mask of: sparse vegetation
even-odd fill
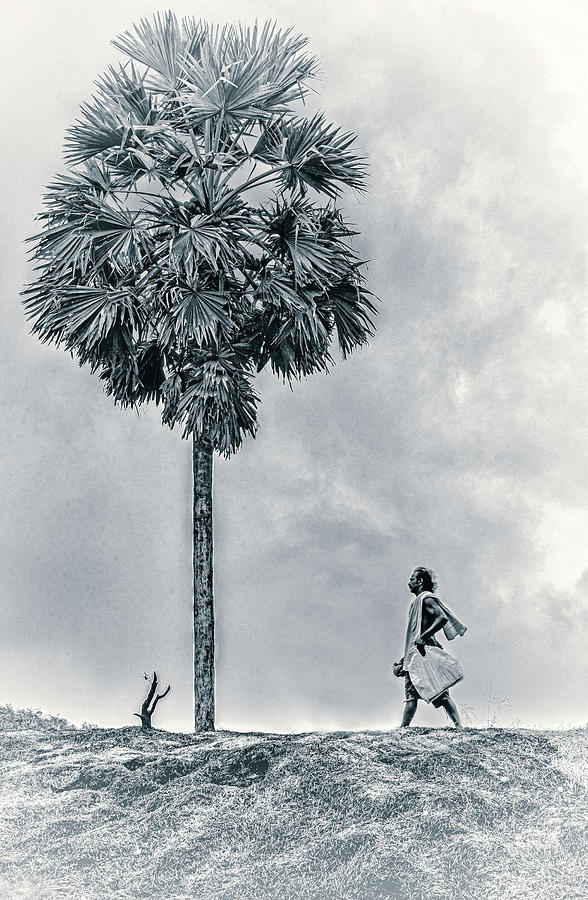
[[[487,710],[486,725],[488,728],[493,727],[498,727],[500,724],[500,717],[505,710],[511,708],[512,704],[509,697],[497,695],[494,687],[491,683],[487,689]]]
[[[27,715],[5,708],[0,711],[1,764],[0,837],[4,849],[0,865],[0,896],[10,898],[97,900],[280,900],[304,898],[353,900],[462,898],[466,900],[583,899],[588,891],[585,845],[586,729],[547,732],[509,729],[408,729],[386,732],[284,735],[217,733],[194,735],[168,733],[154,729],[148,741],[139,726],[118,729],[54,727],[42,714]]]
[[[18,729],[39,729],[54,730],[71,729],[73,726],[64,718],[43,713],[40,709],[25,708],[27,709],[14,709],[11,704],[7,704],[0,706],[0,732]]]

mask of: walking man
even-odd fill
[[[418,700],[422,699],[413,683],[407,670],[403,668],[404,658],[408,659],[409,651],[414,644],[423,656],[426,646],[441,646],[433,635],[442,629],[448,639],[452,639],[457,635],[463,635],[467,629],[433,593],[437,586],[432,570],[422,567],[416,567],[412,573],[407,586],[414,596],[409,615],[405,646],[405,657],[393,666],[394,675],[405,677],[405,707],[401,727],[409,726],[417,710]],[[446,690],[432,701],[434,707],[444,709],[456,728],[461,728],[462,725],[458,711],[448,691]],[[420,624],[420,634],[416,633]]]

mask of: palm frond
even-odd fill
[[[235,327],[228,310],[228,298],[222,292],[193,287],[186,284],[173,291],[174,299],[169,308],[163,313],[159,331],[159,344],[164,347],[177,345],[180,350],[184,350],[190,346],[204,347],[218,344],[219,340],[228,338]]]
[[[150,258],[152,247],[147,220],[142,212],[125,208],[117,209],[104,204],[94,222],[87,223],[86,230],[93,237],[95,252],[95,265],[100,268],[106,260],[118,271],[138,270],[142,267],[144,259]]]
[[[82,346],[77,347],[76,351],[81,365],[89,362],[93,372],[98,371],[100,377],[105,383],[104,389],[106,394],[113,397],[115,403],[124,407],[133,406],[145,399],[143,387],[140,381],[136,345],[128,331],[123,327],[117,324],[110,331],[101,345],[101,353],[89,352]]]
[[[166,236],[168,243],[160,242],[158,258],[166,257],[172,269],[181,274],[193,277],[203,263],[215,272],[228,271],[234,266],[239,256],[238,245],[242,229],[248,223],[239,206],[234,205],[222,219],[202,213],[203,195],[198,192],[192,201],[179,202],[173,196],[147,200],[145,217],[153,229]]]
[[[260,31],[257,26],[251,29],[228,26],[215,32],[209,32],[199,49],[198,58],[187,53],[182,63],[182,98],[186,111],[187,121],[194,125],[221,114],[228,128],[243,119],[260,120],[286,111],[292,100],[302,97],[306,92],[304,82],[315,74],[316,64],[311,55],[302,53],[307,39],[294,36],[290,30],[281,33],[273,23],[268,23]]]
[[[285,308],[298,309],[302,303],[294,285],[282,272],[273,270],[269,271],[265,270],[262,274],[252,295],[255,307],[263,309],[269,306]]]
[[[256,290],[251,295],[251,305],[242,327],[241,338],[259,372],[269,363],[276,374],[287,380],[327,369],[331,361],[329,353],[330,336],[332,328],[332,316],[326,315],[316,301],[323,292],[322,288],[297,285],[284,274],[274,273],[263,275]]]
[[[152,126],[158,122],[158,111],[153,93],[145,86],[145,76],[140,74],[132,63],[116,68],[111,65],[101,77],[97,79],[98,95],[102,103],[110,109],[117,111],[123,120],[127,120],[131,123]]]
[[[322,370],[326,370],[330,361],[329,351],[330,335],[322,318],[318,315],[315,304],[311,300],[302,307],[292,312],[281,324],[271,339],[270,358],[273,370],[281,376],[286,378],[306,376]]]
[[[121,182],[106,164],[91,159],[84,162],[82,167],[63,174],[59,174],[54,181],[50,183],[44,196],[46,212],[41,215],[40,219],[48,219],[48,214],[66,216],[75,211],[78,206],[83,203],[86,196],[98,198],[114,193],[121,187]]]
[[[148,152],[149,145],[166,137],[170,129],[152,94],[146,87],[144,77],[138,74],[133,65],[116,69],[112,65],[103,76],[97,80],[98,90],[91,102],[81,105],[81,118],[66,132],[65,147],[65,158],[68,163],[75,164],[94,157],[115,152],[122,153],[131,149]]]
[[[121,119],[119,113],[95,101],[93,104],[88,103],[81,106],[82,117],[66,133],[64,157],[68,163],[75,164],[107,152],[114,148],[123,149],[130,134],[130,129]]]
[[[95,351],[100,355],[100,348],[115,326],[123,327],[130,333],[139,334],[143,321],[140,303],[130,290],[113,290],[106,288],[70,285],[64,287],[54,299],[51,308],[47,310],[42,320],[37,320],[34,329],[46,340],[64,344],[67,350],[76,350],[82,347],[89,358]]]
[[[196,215],[191,217],[187,225],[179,227],[172,241],[170,250],[173,261],[178,268],[185,267],[191,259],[201,257],[215,271],[229,268],[236,260],[236,256],[232,249],[227,233],[209,216],[203,215]]]
[[[363,159],[350,150],[357,136],[326,123],[324,115],[319,113],[310,119],[283,119],[264,128],[258,141],[251,153],[252,157],[273,165],[279,164],[282,168],[280,176],[284,188],[303,191],[308,187],[335,199],[344,187],[365,190],[366,167]]]
[[[119,272],[141,269],[144,259],[149,258],[153,245],[149,221],[143,211],[131,209],[120,204],[108,195],[99,195],[91,191],[80,192],[55,198],[52,212],[45,217],[47,221],[46,228],[31,239],[36,245],[37,258],[44,259],[51,273],[60,273],[65,276],[69,272],[77,271],[82,275],[86,275],[90,264],[95,272],[105,265]]]
[[[66,221],[62,221],[56,224],[51,224],[43,231],[27,240],[35,242],[36,269],[42,272],[39,278],[62,279],[65,283],[74,282],[76,278],[85,279],[91,269],[93,250],[92,238],[85,232],[76,230]]]
[[[136,402],[154,400],[158,403],[161,398],[163,385],[166,379],[165,368],[165,357],[157,341],[152,341],[138,345],[136,360],[138,381]]]
[[[267,244],[282,260],[287,260],[291,263],[297,281],[303,283],[309,280],[323,279],[328,282],[340,278],[346,267],[342,262],[348,250],[332,229],[327,234],[323,229],[324,219],[319,212],[310,204],[300,200],[292,200],[284,203],[277,201],[270,207],[260,209],[261,245]],[[328,222],[329,229],[332,223]]]
[[[194,360],[187,374],[187,379],[171,415],[172,424],[184,424],[184,436],[194,435],[196,441],[210,441],[217,451],[227,456],[236,451],[241,444],[245,434],[255,435],[257,424],[257,406],[259,399],[251,384],[251,376],[233,351],[224,350],[215,355],[202,355]]]
[[[280,30],[275,22],[268,21],[260,28],[257,23],[252,27],[240,25],[236,27],[236,45],[235,52],[249,61],[249,72],[257,72],[257,77],[261,82],[274,86],[274,93],[272,99],[272,109],[275,116],[289,109],[292,102],[303,98],[308,92],[307,81],[317,75],[318,65],[315,57],[306,51],[308,39],[289,28],[284,31]]]
[[[200,45],[204,39],[207,31],[206,24],[191,17],[183,18],[181,26],[173,12],[168,11],[163,14],[155,13],[152,20],[142,19],[139,24],[134,26],[134,33],[128,30],[111,42],[113,46],[158,74],[152,78],[152,85],[155,89],[170,91],[176,87],[182,56],[187,53],[191,55],[197,54]]]
[[[357,279],[351,275],[339,283],[326,289],[326,306],[332,312],[339,345],[343,358],[347,357],[355,347],[365,344],[374,333],[374,319],[377,314],[377,309],[370,299],[371,294],[357,283]]]

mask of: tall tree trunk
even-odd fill
[[[214,616],[213,593],[213,542],[212,487],[213,452],[211,444],[198,443],[193,438],[193,556],[194,578],[194,724],[196,732],[214,730],[215,724],[214,711]]]

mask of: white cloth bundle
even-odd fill
[[[464,674],[458,661],[443,649],[435,646],[426,646],[424,657],[417,651],[411,655],[408,667],[410,678],[421,697],[427,702],[433,701],[446,690],[463,680]]]

